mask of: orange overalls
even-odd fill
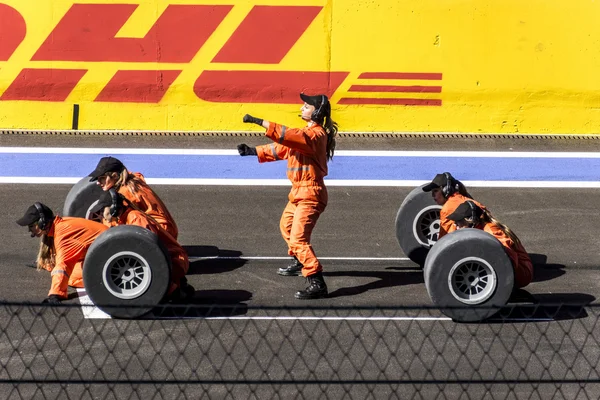
[[[328,174],[326,151],[327,153],[327,134],[321,125],[315,124],[302,128],[290,128],[271,122],[265,135],[276,143],[256,147],[259,163],[288,159],[287,176],[292,183],[292,188],[288,196],[288,202],[283,212],[280,222],[281,233],[288,246],[288,254],[296,257],[303,266],[302,273],[304,277],[322,271],[322,266],[314,253],[310,241],[312,231],[320,215],[327,205],[328,195],[323,179]]]
[[[122,185],[119,189],[118,192],[144,212],[156,220],[173,238],[178,239],[178,228],[173,218],[165,205],[155,192],[146,184],[144,176],[140,173],[132,173],[139,181],[139,191],[133,193],[126,185]]]
[[[90,246],[95,239],[108,228],[104,225],[100,223],[81,218],[71,217],[63,217],[56,216],[47,236],[54,237],[55,261],[55,265],[51,272],[52,284],[48,295],[57,295],[63,299],[67,299],[67,285],[83,287],[81,275],[81,266],[85,256]]]
[[[446,203],[442,207],[440,214],[440,230],[438,236],[438,240],[448,233],[454,232],[456,229],[455,222],[449,219],[448,216],[454,212],[459,205],[468,200],[472,201],[479,207],[483,210],[487,208],[475,200],[469,198],[459,193],[454,193],[448,197]]]
[[[513,265],[515,276],[515,284],[516,288],[521,288],[527,286],[532,281],[533,275],[533,267],[532,262],[528,254],[522,245],[516,243],[509,237],[496,225],[488,221],[482,228],[480,224],[478,228],[483,230],[489,233],[498,239],[503,246]]]
[[[160,226],[158,226],[142,212],[129,208],[120,215],[117,225],[136,225],[154,232],[165,246],[170,257],[171,261],[171,283],[167,294],[169,294],[179,287],[181,278],[185,277],[189,269],[189,261],[187,253],[172,235]]]

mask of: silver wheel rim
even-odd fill
[[[114,255],[104,264],[102,276],[104,284],[108,291],[114,296],[121,299],[134,299],[144,294],[151,284],[152,273],[148,263],[143,257],[136,253],[127,251],[123,251]]]
[[[432,205],[423,209],[418,213],[413,222],[413,233],[417,241],[423,246],[430,247],[437,242],[440,229],[440,211],[442,207],[438,205]]]
[[[480,304],[488,300],[493,294],[497,285],[497,277],[495,271],[487,261],[477,257],[468,257],[457,262],[450,271],[448,278],[448,283],[450,291],[455,298],[462,303],[470,305]]]
[[[103,221],[103,211],[101,212],[94,212],[94,214],[91,210],[98,204],[99,200],[96,200],[91,204],[86,212],[85,218],[89,220],[90,220],[102,223]]]

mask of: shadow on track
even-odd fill
[[[244,290],[197,290],[190,301],[185,304],[171,304],[161,305],[153,309],[144,319],[185,318],[230,317],[247,314],[248,306],[245,302],[249,301],[252,297],[252,293]]]
[[[533,282],[540,282],[552,280],[565,274],[565,265],[559,264],[547,264],[547,256],[543,254],[530,253],[529,255],[532,261],[534,267]]]
[[[188,275],[205,274],[214,274],[230,272],[239,268],[246,264],[247,260],[241,259],[242,252],[235,250],[230,250],[220,249],[215,246],[205,246],[196,245],[192,246],[183,246],[190,258],[190,265]]]
[[[368,291],[390,287],[418,284],[424,283],[423,272],[416,266],[413,268],[402,268],[390,267],[383,271],[379,270],[369,271],[350,271],[328,272],[326,271],[322,274],[326,277],[345,277],[368,278],[376,278],[378,280],[357,286],[340,288],[328,294],[328,298],[332,298],[357,295]]]
[[[521,293],[520,298],[510,302],[497,315],[492,318],[495,322],[503,323],[508,319],[525,319],[552,320],[556,321],[586,318],[588,314],[586,307],[596,300],[594,296],[582,293],[560,293],[538,294],[531,294],[523,289],[518,289]]]

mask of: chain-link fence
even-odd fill
[[[167,306],[157,309],[146,318],[136,320],[86,319],[79,305],[50,306],[29,304],[1,303],[0,311],[0,398],[81,399],[177,399],[181,398],[254,399],[383,399],[393,398],[446,399],[598,399],[600,391],[600,332],[597,328],[600,309],[593,306],[542,305],[518,306],[504,309],[494,317],[482,323],[456,323],[434,308],[273,308],[241,306]]]

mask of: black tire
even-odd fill
[[[424,266],[424,277],[426,288],[433,303],[440,308],[443,313],[456,321],[467,322],[481,321],[497,313],[500,307],[506,305],[514,286],[514,272],[512,264],[502,245],[495,237],[479,229],[462,229],[443,236],[430,250]]]
[[[90,212],[90,209],[97,203],[100,196],[103,192],[102,188],[95,183],[97,182],[90,182],[90,178],[89,176],[82,179],[73,186],[66,197],[63,209],[63,216],[76,217],[89,219],[101,222],[101,215],[95,215]]]
[[[111,228],[100,235],[91,245],[86,255],[83,268],[83,278],[86,292],[94,304],[110,315],[117,318],[137,318],[152,310],[164,298],[170,283],[170,269],[168,259],[158,238],[153,232],[137,226],[129,225],[124,225]]]
[[[423,184],[409,193],[402,203],[397,213],[395,223],[397,240],[403,252],[414,262],[423,266],[429,250],[433,244],[437,241],[440,227],[440,211],[442,207],[436,204],[433,199],[430,192],[425,192],[422,190]]]

